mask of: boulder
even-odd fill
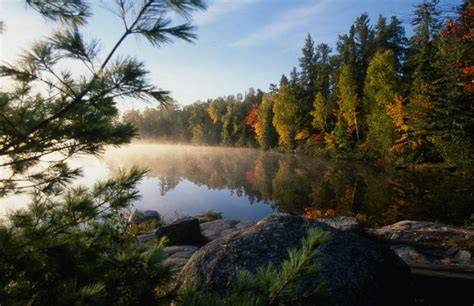
[[[146,233],[138,235],[137,238],[138,242],[143,243],[149,242],[150,241],[157,240],[157,237],[155,232],[149,232],[151,233]]]
[[[250,221],[238,221],[226,219],[221,219],[212,221],[201,224],[201,232],[204,237],[209,241],[214,240],[226,235],[239,232],[239,231],[254,225],[256,224],[256,222]]]
[[[200,246],[207,243],[207,239],[202,236],[199,222],[197,218],[190,217],[186,217],[174,221],[171,223],[161,226],[156,230],[156,234],[157,238],[167,237],[168,241],[168,245],[195,245]]]
[[[427,247],[451,247],[454,245],[461,248],[461,249],[474,250],[474,231],[462,228],[453,227],[441,224],[429,222],[405,220],[397,223],[373,230],[372,233],[389,240],[401,242],[413,243]]]
[[[198,250],[198,246],[188,245],[182,245],[180,246],[169,246],[164,249],[164,256],[167,258],[162,262],[167,265],[171,265],[179,272],[184,266],[192,255]]]
[[[132,223],[137,224],[154,220],[161,220],[161,216],[160,215],[157,211],[153,210],[146,210],[142,212],[140,211],[134,214],[133,215],[132,219]]]
[[[474,265],[474,261],[471,256],[474,251],[474,231],[462,228],[458,228],[436,223],[430,222],[404,220],[381,228],[370,230],[370,233],[384,239],[390,244],[392,249],[408,264],[425,264],[427,263],[437,265],[461,265],[470,266]]]
[[[320,222],[306,220],[302,217],[286,214],[274,214],[260,221],[256,225],[238,232],[234,232],[212,241],[201,248],[193,255],[183,269],[180,275],[182,282],[186,285],[192,285],[203,281],[207,287],[218,292],[224,292],[232,285],[236,271],[239,267],[255,273],[258,267],[266,266],[271,262],[278,266],[284,261],[288,259],[288,248],[299,248],[309,228],[319,228],[332,233],[332,239],[320,247],[321,255],[319,259],[324,270],[323,275],[331,293],[337,305],[403,305],[410,294],[402,294],[408,292],[409,268],[394,253],[387,248],[357,234],[347,231],[337,230]]]
[[[337,217],[326,218],[322,218],[318,219],[318,222],[323,223],[332,227],[339,230],[345,231],[358,232],[362,232],[364,228],[363,227],[361,223],[354,217],[342,216],[335,216]]]

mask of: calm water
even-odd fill
[[[90,184],[96,179],[112,174],[118,167],[126,168],[137,165],[150,170],[139,186],[143,198],[134,205],[139,209],[153,209],[158,211],[166,218],[188,215],[196,215],[211,209],[233,219],[248,220],[258,220],[275,211],[302,213],[305,207],[325,210],[332,207],[340,215],[353,215],[372,226],[389,224],[405,219],[434,221],[458,225],[472,224],[474,209],[474,183],[472,179],[449,176],[418,174],[402,171],[385,172],[369,165],[350,162],[319,160],[304,156],[264,152],[258,150],[166,145],[137,145],[107,150],[101,160],[85,158],[74,162],[85,168],[85,176],[80,183]]]

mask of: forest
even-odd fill
[[[90,186],[77,182],[84,174],[82,167],[69,162],[79,156],[100,156],[108,149],[126,144],[138,136],[169,141],[307,152],[337,157],[382,160],[395,163],[435,163],[466,169],[473,164],[473,140],[474,48],[472,36],[474,12],[472,2],[447,10],[439,6],[437,0],[425,1],[415,7],[412,20],[414,35],[407,39],[400,19],[380,17],[374,26],[366,13],[357,18],[347,34],[341,35],[334,51],[326,44],[317,44],[309,34],[300,59],[300,67],[281,77],[279,84],[272,84],[268,92],[250,89],[243,95],[227,96],[182,107],[167,98],[169,93],[152,83],[144,62],[121,51],[124,41],[137,37],[154,49],[172,41],[194,42],[198,37],[191,16],[208,8],[204,0],[109,0],[107,9],[117,17],[117,41],[112,44],[88,38],[86,25],[94,15],[96,1],[76,0],[24,0],[25,8],[38,14],[56,29],[24,49],[13,63],[0,63],[0,198],[26,194],[28,207],[14,210],[0,220],[0,305],[208,305],[218,297],[212,292],[203,292],[180,283],[173,266],[165,263],[165,236],[142,244],[137,237],[145,231],[154,231],[162,219],[147,225],[137,223],[134,205],[140,198],[139,182],[154,170],[141,168],[145,161],[127,169],[119,169]],[[436,211],[425,203],[431,198],[468,199],[470,190],[453,175],[432,184],[437,191],[417,187],[412,181],[403,190],[401,181],[390,179],[389,185],[382,185],[382,178],[356,169],[349,180],[335,167],[323,172],[309,171],[289,157],[269,166],[254,155],[254,163],[244,163],[244,176],[232,171],[236,165],[221,167],[217,162],[213,172],[194,173],[187,179],[197,183],[207,182],[213,188],[227,188],[244,193],[251,199],[266,201],[271,197],[284,211],[284,201],[300,201],[301,209],[308,205],[348,212],[357,198],[363,198],[366,203],[381,203],[378,194],[389,194],[395,202],[383,215],[389,223],[405,205],[415,216],[428,213],[464,216],[471,206],[447,207]],[[295,240],[301,249],[281,248],[288,257],[278,268],[270,263],[255,273],[239,269],[238,287],[220,300],[222,305],[275,305],[304,302],[310,297],[322,302],[326,280],[320,273],[317,248],[330,239],[324,231],[307,231]],[[117,99],[136,99],[156,102],[160,107],[125,113],[121,120]],[[19,36],[26,34],[26,29],[0,19],[0,34],[11,31]],[[293,199],[281,186],[302,187],[307,196]],[[423,194],[420,214],[412,194]],[[309,175],[317,176],[316,185],[303,185]],[[173,188],[176,182],[170,179],[163,193]],[[332,198],[334,206],[314,200]],[[335,270],[360,266],[349,262]],[[306,280],[317,281],[317,286],[306,288]],[[371,276],[366,284],[377,285]]]
[[[294,67],[288,75],[282,74],[279,84],[270,84],[269,91],[251,88],[244,94],[230,95],[182,106],[172,100],[156,108],[148,108],[143,111],[131,110],[124,114],[122,120],[138,127],[140,138],[174,142],[303,151],[311,154],[353,159],[378,160],[398,165],[405,164],[433,163],[462,168],[473,166],[474,111],[472,102],[474,97],[474,45],[472,38],[474,25],[474,13],[466,1],[461,7],[443,8],[437,0],[418,4],[410,16],[414,35],[407,37],[402,21],[397,16],[385,17],[380,15],[374,25],[365,12],[354,21],[347,34],[339,34],[335,51],[327,43],[317,43],[309,33],[305,40],[298,67]]]

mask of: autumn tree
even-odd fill
[[[359,97],[357,93],[357,84],[355,76],[348,65],[345,65],[342,69],[338,84],[339,96],[337,103],[338,103],[337,114],[337,121],[336,126],[333,131],[334,141],[337,148],[344,149],[349,149],[353,143],[354,139],[354,135],[358,143],[360,140],[358,122],[358,112],[360,105]]]
[[[274,113],[273,124],[279,136],[279,143],[292,149],[296,146],[295,139],[296,135],[300,126],[299,108],[298,102],[294,92],[289,86],[282,86],[275,98],[275,102],[273,108]]]
[[[364,145],[366,149],[377,157],[385,157],[394,140],[395,127],[388,113],[387,105],[392,102],[399,91],[400,81],[396,69],[396,60],[393,51],[387,50],[376,53],[369,65],[365,82],[364,95],[364,105],[363,109],[366,113],[367,135]]]
[[[327,130],[327,118],[329,114],[330,109],[326,99],[322,93],[323,92],[318,92],[314,101],[313,108],[313,112],[312,110],[311,114],[313,118],[312,125],[317,131],[324,134]]]

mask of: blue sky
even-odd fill
[[[411,0],[207,0],[208,10],[194,14],[193,21],[198,27],[197,33],[199,38],[194,45],[180,41],[155,49],[143,41],[130,37],[121,48],[119,53],[134,55],[145,62],[154,83],[163,89],[170,90],[173,98],[183,105],[224,95],[243,93],[250,87],[267,90],[270,83],[277,83],[283,73],[288,73],[292,67],[297,66],[306,33],[310,33],[317,43],[324,42],[334,47],[339,33],[346,33],[356,17],[366,11],[374,24],[380,13],[386,16],[396,15],[408,26],[413,5],[420,2]],[[26,8],[24,0],[0,0],[0,19],[6,23],[6,32],[0,36],[0,54],[2,60],[11,61],[20,50],[52,29],[55,24],[45,23],[43,19],[30,9]],[[85,29],[89,37],[101,38],[104,51],[109,50],[122,32],[120,20],[103,7],[113,6],[113,0],[92,0],[95,15]],[[123,108],[143,108],[147,104],[132,102],[124,103]],[[460,2],[444,0],[444,5]]]

